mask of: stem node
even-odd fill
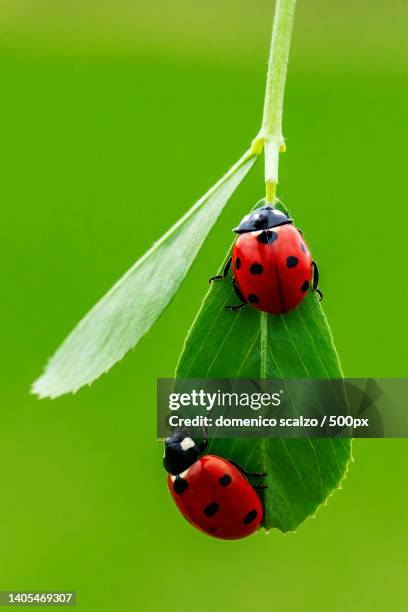
[[[262,152],[263,152],[265,140],[265,138],[260,135],[259,135],[252,141],[250,149],[251,154],[260,156]]]

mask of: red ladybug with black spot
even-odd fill
[[[267,204],[257,209],[242,219],[240,225],[233,230],[239,235],[233,246],[232,255],[229,259],[222,274],[210,278],[210,282],[226,278],[232,262],[233,276],[232,284],[241,304],[225,307],[231,310],[238,310],[248,303],[258,310],[277,315],[287,313],[296,307],[304,298],[310,287],[317,292],[321,300],[322,295],[318,288],[319,274],[317,264],[313,260],[302,234],[294,225],[289,215]]]
[[[263,519],[263,508],[255,489],[248,481],[247,476],[263,478],[266,474],[260,473],[248,473],[239,466],[218,456],[207,454],[200,457],[207,445],[207,438],[197,445],[185,431],[174,432],[165,442],[164,466],[169,475],[167,481],[170,492],[177,506],[185,518],[195,527],[206,534],[217,538],[230,540],[243,538],[257,531]],[[262,483],[257,488],[267,488]]]

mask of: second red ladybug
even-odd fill
[[[254,488],[245,476],[262,477],[267,475],[263,473],[248,473],[242,467],[221,457],[209,454],[199,457],[207,445],[207,439],[197,445],[183,430],[172,434],[165,442],[164,466],[168,474],[168,487],[177,506],[185,518],[195,527],[206,534],[217,538],[230,540],[243,538],[255,532],[260,526],[263,516],[262,504]],[[266,485],[259,484],[257,488],[264,489]]]
[[[240,309],[248,303],[258,310],[274,314],[284,314],[296,307],[304,298],[311,286],[322,299],[322,295],[318,288],[318,268],[312,257],[301,232],[294,226],[293,221],[286,213],[266,204],[243,218],[239,226],[233,230],[239,235],[233,246],[232,255],[226,265],[222,274],[210,278],[210,282],[226,278],[232,262],[233,276],[233,287],[241,303],[235,306],[227,306],[231,310]]]

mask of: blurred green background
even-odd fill
[[[273,3],[269,2],[106,1],[3,0],[0,6],[0,185],[2,254],[0,436],[1,494],[0,527],[0,590],[77,590],[79,610],[187,612],[191,610],[238,611],[398,611],[407,609],[407,440],[355,441],[353,464],[341,492],[336,492],[313,520],[307,520],[295,534],[261,533],[238,543],[213,540],[187,526],[169,497],[161,464],[162,447],[155,441],[155,379],[172,375],[187,329],[231,239],[230,229],[263,193],[261,162],[225,210],[177,297],[155,327],[126,359],[90,388],[54,401],[40,401],[29,395],[29,385],[40,373],[45,361],[76,322],[110,286],[244,151],[260,124]],[[280,193],[306,235],[320,266],[324,304],[347,376],[406,376],[406,267],[407,25],[407,2],[299,0],[287,86],[284,122],[288,151],[281,159]]]

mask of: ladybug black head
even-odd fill
[[[198,460],[199,456],[206,446],[205,442],[197,445],[191,437],[186,432],[180,431],[174,433],[165,440],[165,449],[163,461],[163,465],[167,472],[173,475],[178,475],[189,468],[194,463]]]
[[[271,206],[267,205],[257,209],[244,217],[238,227],[234,228],[234,232],[238,234],[254,231],[264,230],[293,222],[287,214]]]

